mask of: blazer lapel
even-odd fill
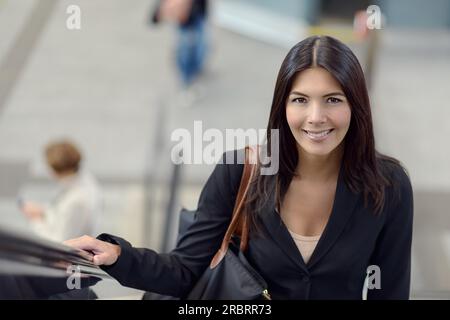
[[[329,220],[315,249],[308,263],[308,268],[312,268],[330,249],[344,230],[346,225],[347,224],[355,209],[356,204],[359,198],[359,194],[353,193],[347,186],[344,180],[343,164],[341,164],[332,211]]]
[[[305,273],[308,273],[308,270],[305,264],[298,248],[293,239],[279,215],[275,207],[275,193],[271,192],[269,200],[266,205],[261,212],[261,217],[262,221],[268,232],[268,234],[279,247],[297,267],[301,268]],[[272,182],[275,183],[275,176],[273,176]]]
[[[351,192],[344,181],[343,170],[343,165],[341,165],[338,178],[333,206],[328,222],[320,239],[307,265],[305,264],[298,248],[275,208],[275,194],[272,192],[266,206],[261,210],[261,218],[269,234],[285,254],[300,268],[308,274],[308,269],[313,267],[330,249],[344,229],[354,211],[359,195]],[[275,183],[275,175],[272,182]]]

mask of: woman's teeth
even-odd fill
[[[309,137],[314,140],[321,140],[326,139],[326,138],[333,129],[331,129],[327,130],[318,132],[313,132],[305,130],[303,130],[306,134]]]

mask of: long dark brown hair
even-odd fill
[[[401,166],[399,161],[376,151],[369,98],[363,71],[356,57],[348,47],[338,40],[328,36],[312,36],[298,43],[289,51],[280,68],[275,87],[267,129],[266,141],[269,154],[271,153],[271,129],[279,129],[279,170],[274,180],[271,176],[257,174],[251,184],[246,204],[247,220],[251,229],[259,230],[258,212],[264,205],[268,199],[270,194],[274,193],[277,208],[279,209],[297,168],[298,160],[298,154],[297,143],[289,127],[286,117],[286,102],[294,80],[297,75],[304,70],[313,67],[321,67],[327,70],[339,82],[351,108],[351,119],[348,131],[344,139],[343,168],[344,181],[352,192],[357,193],[361,192],[364,197],[364,204],[367,208],[369,200],[372,200],[372,206],[374,214],[378,214],[383,210],[385,202],[385,186],[396,185],[390,179],[387,168],[397,165]]]

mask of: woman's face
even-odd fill
[[[351,109],[338,81],[325,69],[320,67],[313,67],[300,72],[295,78],[286,103],[286,115],[288,123],[292,133],[296,140],[300,152],[304,152],[310,155],[319,156],[325,156],[329,154],[339,146],[343,140],[350,126],[351,114]]]

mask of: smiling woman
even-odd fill
[[[365,205],[372,200],[375,214],[382,211],[385,200],[385,187],[394,184],[388,171],[391,166],[401,168],[399,161],[376,151],[369,97],[362,69],[355,55],[345,44],[331,37],[323,36],[314,36],[301,41],[291,49],[281,66],[275,87],[271,110],[267,129],[280,129],[280,173],[276,179],[276,202],[279,210],[292,178],[309,177],[313,180],[335,180],[342,163],[344,178],[352,192],[361,192],[364,196]],[[261,208],[267,198],[262,195],[269,192],[271,181],[266,177],[259,176],[252,191],[253,195],[248,205],[250,212],[255,212],[257,208]],[[257,227],[257,220],[251,216],[251,225]],[[268,147],[270,148],[271,137],[267,135]]]
[[[339,146],[342,148],[341,142],[343,141],[350,125],[351,113],[350,107],[338,82],[326,69],[318,67],[313,67],[302,72],[296,76],[286,106],[286,118],[292,133],[299,145],[305,152],[319,156],[328,154]]]
[[[267,152],[272,157],[272,142],[279,148],[279,168],[275,175],[258,174],[265,167],[260,162],[250,176],[242,164],[219,162],[202,190],[193,223],[179,241],[176,248],[168,254],[159,254],[150,249],[135,248],[127,241],[117,236],[102,234],[96,239],[85,237],[65,242],[75,247],[93,252],[94,261],[123,285],[182,298],[188,297],[206,270],[218,270],[215,257],[225,257],[221,242],[236,234],[228,232],[230,226],[242,228],[241,250],[239,254],[251,268],[250,274],[264,280],[262,295],[278,299],[362,299],[367,270],[379,270],[379,275],[367,279],[381,279],[378,284],[369,283],[367,298],[372,299],[408,299],[409,293],[413,210],[413,197],[411,183],[404,169],[397,160],[376,152],[369,99],[363,73],[358,61],[349,48],[333,37],[308,37],[292,48],[281,65],[276,84],[267,129]],[[216,296],[232,299],[249,295],[242,294],[248,287],[248,283],[238,283],[232,290],[225,285]],[[243,220],[231,219],[235,207],[242,209]],[[236,160],[244,150],[236,150],[222,155],[225,160],[231,153]],[[272,141],[271,130],[279,130],[278,140]],[[245,178],[252,181],[240,189],[240,182]],[[222,273],[216,278],[227,278]],[[211,286],[206,289],[200,286],[211,294]]]

